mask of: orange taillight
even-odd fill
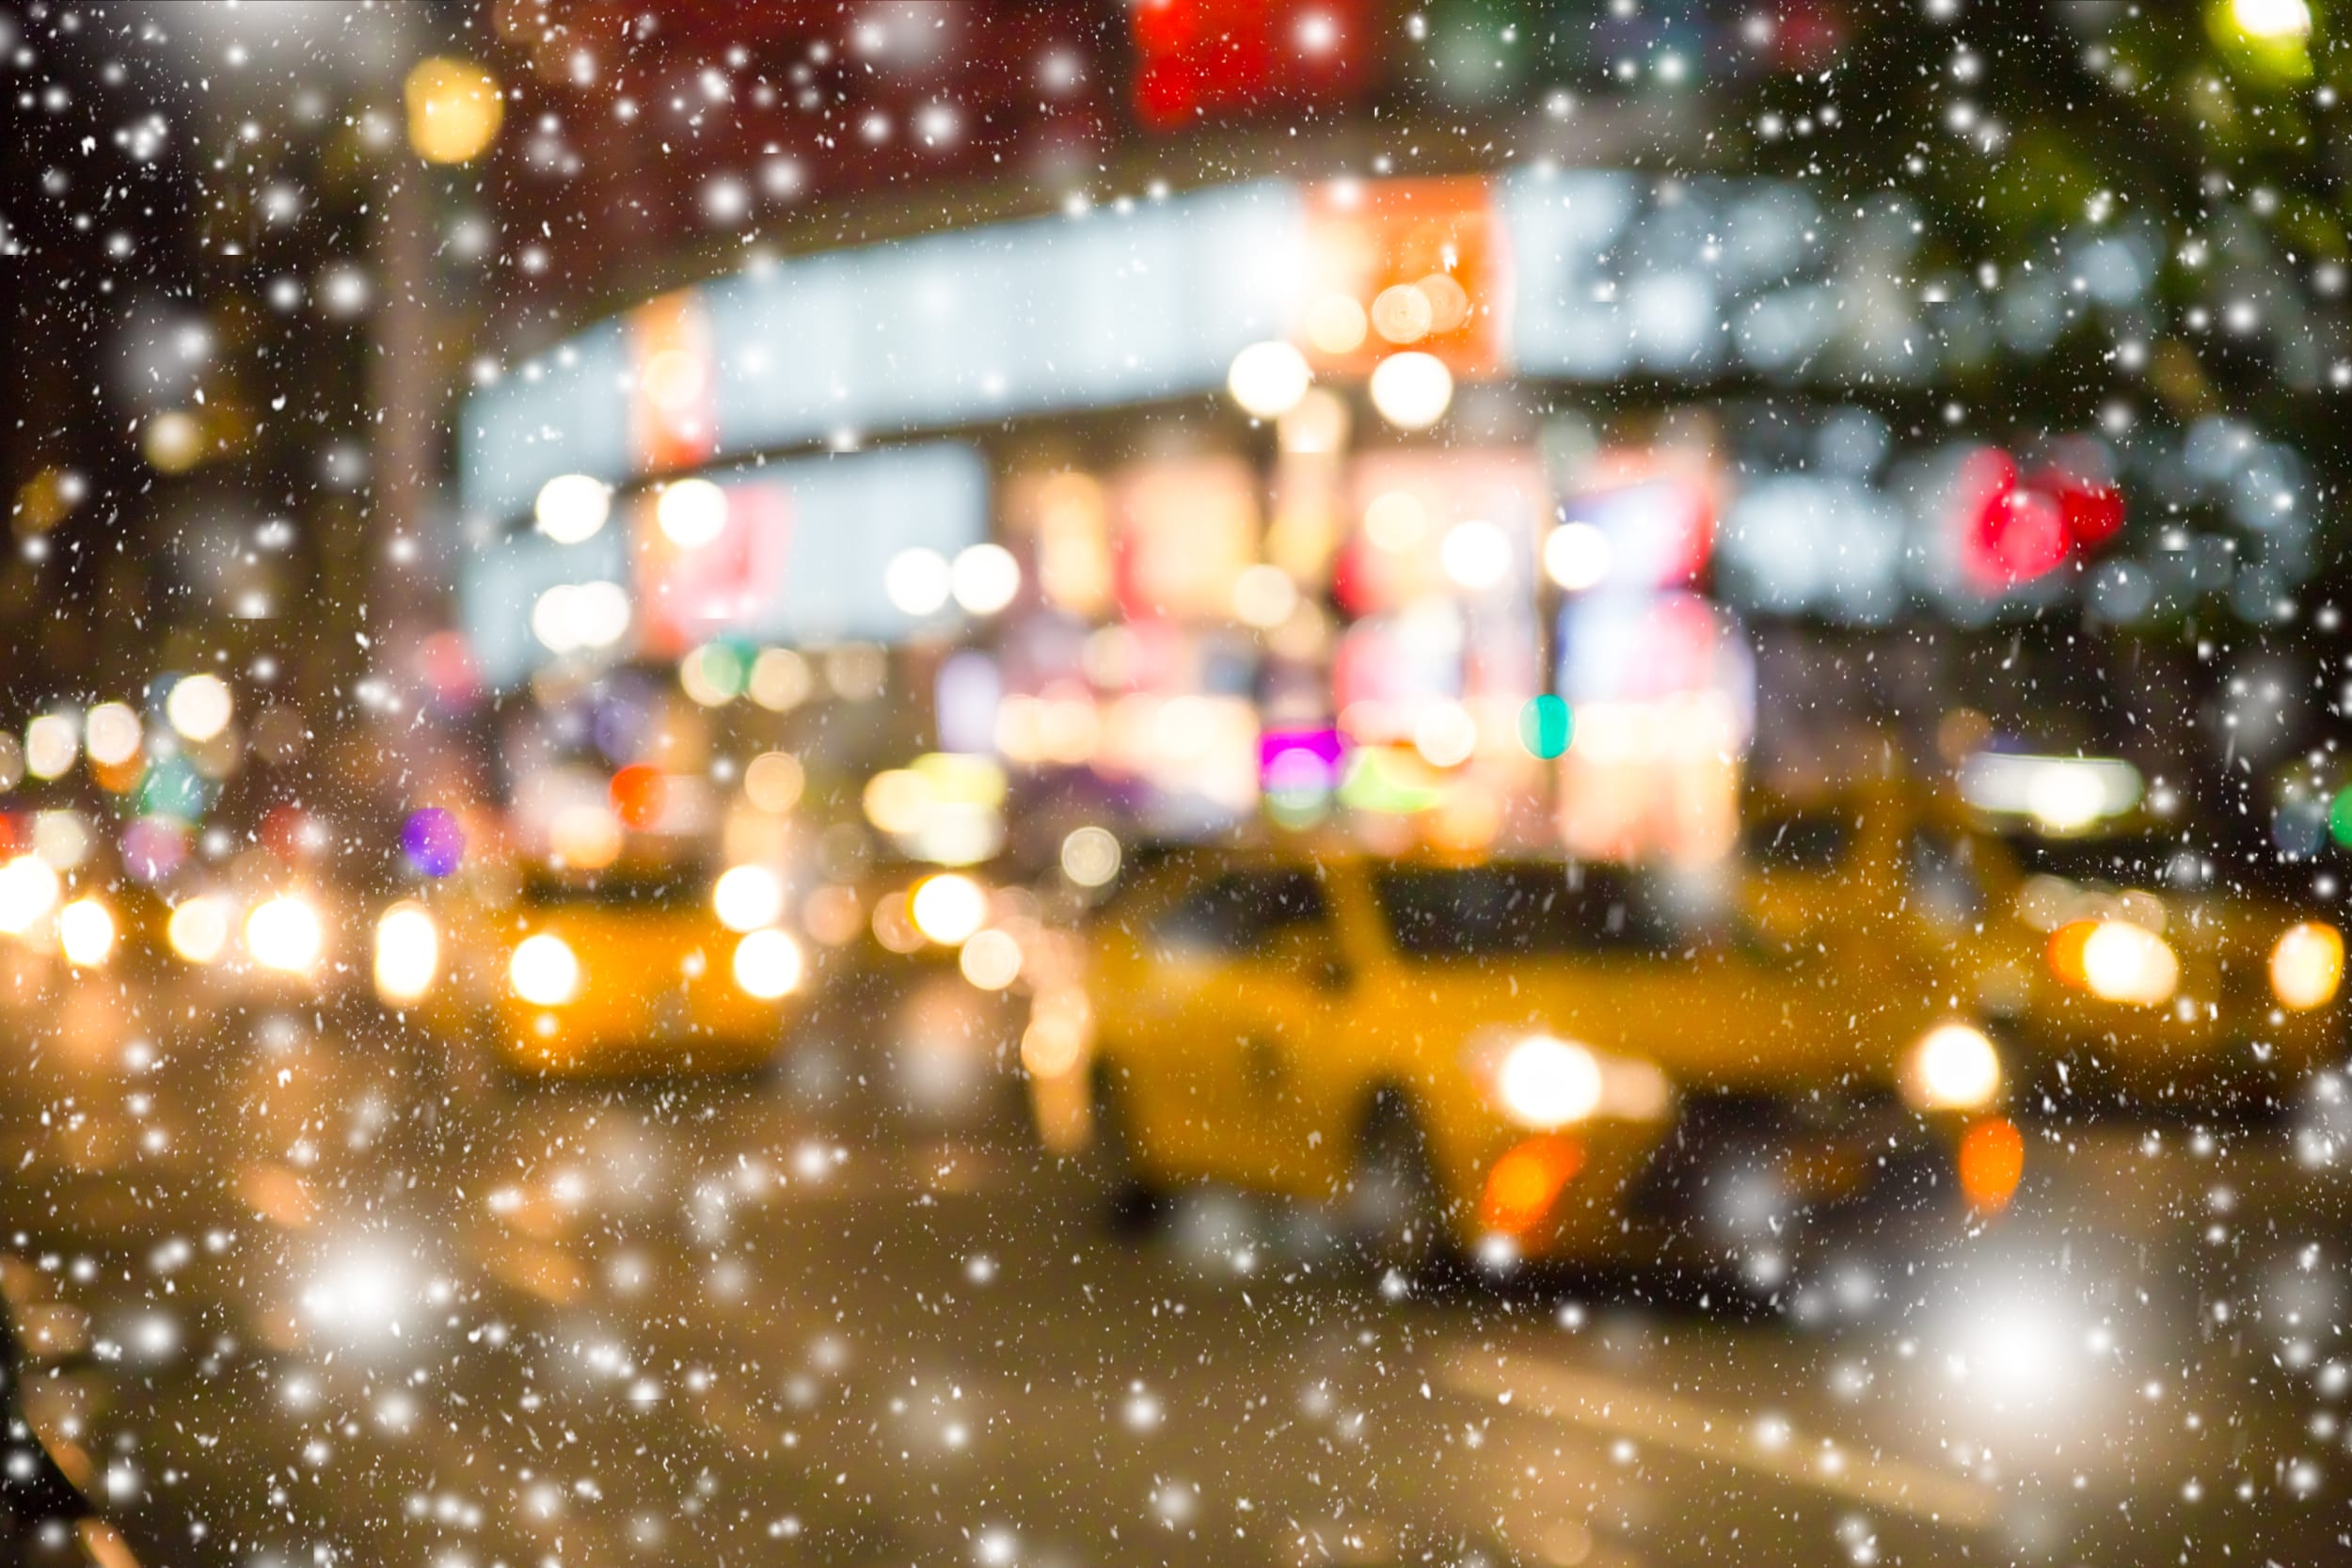
[[[1486,1228],[1513,1235],[1523,1234],[1546,1218],[1558,1196],[1583,1164],[1583,1148],[1576,1139],[1557,1134],[1544,1134],[1526,1139],[1504,1153],[1489,1170],[1481,1208],[1481,1222]]]
[[[2020,1130],[2007,1118],[1995,1117],[1976,1123],[1963,1134],[1958,1153],[1958,1173],[1963,1193],[1973,1209],[1995,1212],[2008,1204],[2022,1180],[2026,1149]]]

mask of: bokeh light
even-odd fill
[[[926,878],[914,888],[908,897],[908,917],[917,931],[930,942],[945,946],[959,946],[981,927],[987,913],[987,895],[977,882],[961,874],[947,873]]]
[[[233,698],[229,687],[219,677],[207,673],[196,673],[174,682],[166,700],[166,716],[172,728],[189,741],[203,742],[219,736],[227,727],[233,714]]]
[[[509,981],[516,996],[537,1006],[552,1007],[570,1003],[578,993],[581,978],[581,969],[572,948],[553,933],[542,932],[526,937],[516,948],[509,960]]]
[[[1428,429],[1443,417],[1452,401],[1454,387],[1452,374],[1442,360],[1429,354],[1416,351],[1390,355],[1374,369],[1368,388],[1375,409],[1387,422],[1400,430],[1411,432]]]
[[[209,965],[218,960],[227,948],[232,927],[232,910],[225,898],[212,895],[199,895],[187,898],[173,909],[167,924],[167,940],[173,952],[184,961],[199,965]]]
[[[245,924],[245,946],[255,962],[265,969],[296,975],[310,974],[324,951],[325,930],[318,911],[308,898],[292,894],[274,896],[252,909]]]
[[[595,536],[604,526],[611,511],[611,489],[603,482],[583,474],[566,474],[548,480],[538,491],[532,509],[537,529],[558,544],[577,544]]]
[[[638,763],[624,767],[612,777],[607,791],[614,813],[625,826],[642,831],[655,827],[668,803],[668,784],[661,771],[651,764]]]
[[[503,119],[503,103],[499,81],[479,64],[435,55],[419,63],[407,75],[405,86],[408,140],[413,151],[429,163],[463,164],[483,153],[496,137]]]
[[[452,813],[439,807],[423,807],[410,814],[403,825],[401,839],[404,857],[411,871],[435,879],[446,878],[458,870],[464,856],[465,837],[461,825]]]
[[[732,972],[737,984],[751,997],[762,1000],[777,1000],[799,989],[805,972],[805,959],[798,943],[785,931],[769,928],[750,932],[738,943],[732,960]]]
[[[1289,342],[1275,341],[1249,345],[1236,355],[1229,370],[1227,387],[1235,403],[1248,413],[1261,420],[1275,420],[1299,404],[1311,383],[1312,373],[1304,356]]]
[[[784,912],[785,892],[782,882],[772,871],[763,865],[742,864],[729,867],[714,881],[712,895],[714,911],[723,926],[733,931],[747,932],[774,924]]]
[[[763,812],[780,815],[792,811],[802,798],[805,784],[803,768],[792,754],[781,752],[766,752],[754,758],[744,770],[743,790],[750,803]]]
[[[1107,885],[1118,874],[1121,861],[1121,849],[1118,838],[1106,829],[1092,824],[1076,828],[1065,836],[1059,850],[1059,863],[1064,875],[1078,887],[1092,889]]]
[[[421,903],[407,899],[389,907],[378,920],[375,932],[373,974],[377,995],[389,1005],[400,1006],[415,1003],[429,994],[437,977],[440,958],[440,933],[431,912]]]
[[[111,958],[118,939],[115,917],[105,903],[96,897],[87,896],[67,903],[57,913],[57,936],[61,952],[70,963],[86,968],[103,966]]]

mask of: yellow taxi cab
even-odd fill
[[[1924,1181],[1946,1209],[2005,1203],[2022,1170],[2023,1144],[1999,1115],[2005,1069],[1992,1043],[1892,955],[1867,989],[1842,983],[1827,952],[1767,940],[1708,889],[1627,868],[1535,861],[1452,864],[1339,851],[1174,851],[1138,868],[1092,921],[1089,944],[1096,1164],[1104,1180],[1152,1188],[1209,1180],[1332,1204],[1367,1248],[1416,1263],[1448,1251],[1586,1259],[1654,1259],[1693,1241],[1719,1258],[1883,1181]]]
[[[2022,1099],[2036,1109],[2268,1110],[2300,1076],[2341,1055],[2344,950],[2340,929],[2230,874],[2178,828],[2127,816],[2070,833],[1891,787],[1855,800],[1756,813],[1750,841],[1793,847],[1762,879],[1782,916],[1800,907],[1846,922],[1867,914],[1898,931],[1949,976],[1949,990],[2012,1049]]]
[[[645,865],[611,868],[589,876],[534,869],[510,894],[472,890],[435,905],[406,899],[379,916],[375,942],[376,989],[389,1006],[417,1006],[441,1022],[462,1024],[485,1021],[493,1055],[512,1070],[554,1074],[612,1074],[755,1069],[774,1056],[799,1015],[808,979],[804,950],[780,925],[785,893],[773,871],[755,865],[734,866],[715,878],[700,867]]]

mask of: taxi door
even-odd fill
[[[1133,1113],[1177,1173],[1290,1187],[1301,1180],[1283,1106],[1295,1096],[1306,1054],[1328,1047],[1335,1005],[1348,979],[1334,927],[1332,893],[1316,866],[1268,863],[1210,872],[1162,908],[1140,936],[1140,979],[1117,1027],[1124,1038]]]

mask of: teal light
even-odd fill
[[[1520,738],[1527,751],[1539,758],[1551,759],[1559,757],[1570,747],[1573,730],[1572,712],[1565,701],[1556,694],[1543,694],[1530,699],[1522,707],[1519,722]]]

